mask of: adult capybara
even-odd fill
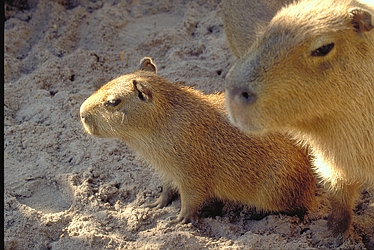
[[[331,195],[332,211],[328,221],[328,226],[337,237],[337,243],[348,237],[352,219],[352,210],[360,188],[364,185],[374,186],[374,40],[373,19],[374,9],[373,4],[365,4],[350,0],[328,1],[304,0],[281,9],[261,33],[246,54],[237,61],[227,75],[226,88],[226,98],[229,114],[233,123],[243,130],[250,132],[285,131],[312,148],[315,168],[324,181],[327,189]]]
[[[308,155],[285,136],[276,133],[264,136],[247,136],[229,123],[224,108],[224,94],[205,95],[198,91],[180,84],[172,83],[156,74],[156,67],[150,58],[143,58],[140,69],[133,73],[121,76],[109,82],[85,100],[80,109],[81,120],[87,132],[95,136],[104,137],[120,138],[160,172],[163,180],[163,191],[158,200],[149,206],[163,207],[169,204],[175,191],[179,191],[181,198],[181,211],[176,221],[195,222],[200,205],[208,198],[216,198],[244,203],[262,212],[283,212],[289,214],[301,214],[312,208],[315,200],[315,180],[310,165]]]
[[[245,54],[254,41],[261,29],[269,23],[280,8],[294,1],[292,0],[223,0],[221,7],[221,17],[223,21],[226,38],[231,51],[235,57],[240,58]]]

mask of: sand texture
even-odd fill
[[[160,195],[161,182],[158,174],[121,141],[114,139],[101,139],[90,136],[84,130],[80,121],[79,109],[84,100],[105,83],[118,76],[136,70],[141,57],[151,56],[157,65],[159,74],[173,81],[182,81],[186,84],[207,93],[223,90],[225,76],[235,60],[228,48],[220,15],[220,0],[116,0],[100,1],[78,0],[40,0],[26,1],[19,0],[5,2],[4,43],[4,249],[54,249],[59,250],[82,249],[329,249],[333,240],[328,234],[326,223],[330,208],[329,202],[322,189],[318,189],[318,208],[301,221],[296,217],[279,214],[270,215],[261,220],[249,220],[251,209],[240,204],[220,203],[209,204],[201,211],[199,222],[196,227],[191,224],[171,224],[171,218],[177,216],[181,206],[179,198],[163,209],[144,208],[144,204],[154,201]],[[374,249],[374,190],[363,190],[354,213],[354,228],[352,237],[342,245],[340,249]]]

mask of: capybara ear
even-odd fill
[[[133,80],[132,82],[135,90],[138,92],[138,96],[140,100],[147,102],[151,102],[152,100],[152,93],[150,89],[146,86],[140,82],[136,80]]]
[[[369,31],[374,28],[373,27],[372,18],[372,14],[368,11],[364,9],[358,8],[351,8],[349,11],[350,18],[352,19],[352,23],[357,33],[358,32],[364,32]]]
[[[143,57],[145,58],[141,59],[140,64],[139,70],[140,68],[140,70],[149,71],[153,72],[157,74],[157,68],[156,64],[154,64],[151,57]]]

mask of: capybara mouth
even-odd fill
[[[88,115],[81,114],[81,121],[85,130],[88,134],[96,136],[100,136],[101,135],[97,134],[97,128],[96,130],[94,124]]]

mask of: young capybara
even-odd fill
[[[280,9],[288,4],[293,2],[293,0],[223,0],[221,6],[221,16],[224,26],[224,31],[230,50],[236,58],[240,58],[245,54],[254,41],[258,34],[264,26],[266,26]]]
[[[314,164],[316,170],[322,178],[331,197],[332,212],[327,223],[339,244],[349,236],[352,220],[352,210],[360,189],[365,186],[374,186],[374,41],[373,18],[374,10],[373,3],[367,4],[349,0],[329,1],[304,0],[281,9],[259,35],[248,52],[237,61],[230,70],[226,79],[226,101],[229,114],[233,123],[243,130],[249,132],[287,132],[296,139],[311,147],[315,159]]]
[[[98,137],[119,138],[159,171],[163,180],[163,190],[161,196],[151,206],[163,207],[169,204],[175,191],[179,192],[181,199],[181,211],[175,222],[196,222],[199,207],[208,198],[234,201],[251,206],[262,212],[281,212],[301,215],[313,207],[315,200],[315,181],[307,154],[286,137],[277,133],[264,136],[247,136],[229,123],[224,108],[224,94],[205,95],[198,91],[180,84],[170,82],[156,74],[156,66],[151,59],[146,57],[141,62],[140,70],[119,77],[106,84],[84,101],[80,109],[81,120],[86,131],[90,134]]]

